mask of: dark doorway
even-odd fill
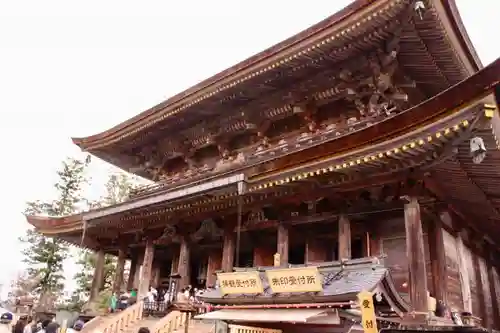
[[[289,249],[289,263],[297,265],[306,263],[305,262],[305,249],[306,251],[305,243],[298,243],[300,244],[295,244],[291,247]]]

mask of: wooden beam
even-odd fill
[[[182,236],[181,239],[179,259],[177,272],[180,276],[180,280],[179,282],[178,289],[186,287],[190,284],[190,247],[189,238],[186,236]]]
[[[410,296],[412,309],[415,313],[424,314],[428,314],[428,296],[427,277],[424,246],[423,234],[419,203],[415,197],[411,197],[408,204],[404,206],[406,235],[407,255],[409,268],[410,286]]]
[[[490,245],[487,245],[485,253],[489,254],[486,263],[487,261],[488,278],[488,282],[490,287],[490,296],[492,303],[493,320],[492,327],[498,330],[500,329],[500,313],[499,300],[497,296],[498,287],[495,280],[495,270],[496,268],[494,264],[494,249],[490,249]]]

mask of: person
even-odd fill
[[[185,293],[187,288],[183,288],[178,292],[176,301],[179,303],[186,303],[188,302],[188,298],[186,297],[186,293]]]
[[[25,325],[26,327],[27,316],[21,316],[18,320],[14,326],[12,330],[12,333],[23,333],[24,331]]]
[[[114,313],[115,312],[117,308],[117,304],[118,300],[116,292],[113,292],[110,299],[110,313]]]
[[[51,323],[51,320],[50,319],[46,319],[41,322],[41,330],[40,328],[39,333],[46,333],[46,329],[49,324]]]
[[[78,319],[74,324],[72,328],[68,328],[66,331],[66,333],[73,333],[81,331],[83,329],[84,323],[82,320]]]
[[[8,312],[4,312],[0,317],[0,333],[11,333],[11,331],[10,327],[13,317],[12,313]]]
[[[145,327],[140,327],[138,331],[138,333],[150,333],[150,332],[149,328]]]
[[[26,320],[26,324],[24,328],[23,333],[32,333],[33,331],[33,318],[31,316],[27,316]]]
[[[46,327],[44,331],[46,332],[44,333],[57,333],[58,331],[59,325],[55,322],[50,322]]]

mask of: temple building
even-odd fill
[[[253,321],[240,312],[240,317],[231,317],[235,309],[272,310],[275,321],[334,325],[344,332],[346,318],[356,317],[357,294],[366,290],[374,293],[378,318],[428,317],[431,299],[458,313],[466,312],[484,327],[500,329],[500,120],[498,110],[500,91],[500,59],[483,68],[466,33],[453,0],[356,0],[345,8],[304,31],[200,83],[154,107],[102,133],[72,141],[83,150],[125,170],[155,182],[134,192],[127,202],[70,216],[58,217],[27,216],[28,222],[42,233],[95,251],[98,255],[92,297],[96,296],[106,253],[118,256],[115,290],[122,286],[124,261],[132,260],[128,288],[137,287],[143,296],[150,285],[167,285],[171,276],[179,275],[178,286],[217,287],[202,297],[217,308],[210,318],[245,323]],[[309,307],[308,318],[281,319],[280,308]],[[339,309],[331,319],[325,319],[323,308]]]

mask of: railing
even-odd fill
[[[140,301],[135,304],[131,306],[119,313],[110,317],[111,318],[107,319],[101,324],[92,329],[92,332],[107,333],[119,333],[123,331],[134,324],[138,321],[142,319],[143,307],[144,306],[143,301]]]
[[[172,311],[157,322],[151,331],[151,333],[171,333],[178,329],[186,324],[186,320],[189,313],[177,311]]]
[[[167,303],[163,301],[158,301],[152,302],[144,301],[143,314],[144,317],[150,316],[159,317],[164,317],[166,313],[167,313],[171,303]]]
[[[256,327],[246,326],[236,325],[230,324],[229,326],[228,324],[229,332],[230,333],[282,333],[282,330],[277,329],[273,329]]]

